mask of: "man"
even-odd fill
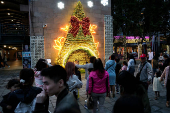
[[[84,64],[86,65],[80,65],[78,64],[74,65],[78,68],[84,68],[85,70],[85,79],[88,79],[86,78],[90,75],[88,75],[88,70],[89,68],[93,68],[93,63],[96,58],[95,56],[91,56],[90,59],[90,63]]]
[[[130,95],[131,96],[135,96],[141,100],[142,102],[142,106],[139,107],[144,107],[144,112],[141,113],[151,113],[151,109],[149,101],[147,92],[144,87],[142,82],[138,81],[134,76],[127,71],[124,70],[120,72],[118,78],[117,77],[117,82],[120,86],[121,95],[120,99],[121,98],[125,96],[127,96],[126,98],[128,99]],[[123,111],[133,113],[140,113],[139,111],[137,112],[131,112],[134,110],[127,108],[130,107],[134,108],[135,111],[135,108],[133,107],[138,107],[134,104],[132,104],[131,103],[131,102],[135,102],[133,100],[129,100],[130,101],[126,103],[125,101],[123,104],[124,106],[116,106],[117,101],[115,104],[114,109],[113,111],[118,109],[120,111],[117,113],[122,113]],[[124,109],[120,109],[118,108],[121,107]],[[131,106],[130,105],[129,107],[130,103],[131,105]],[[149,62],[148,64],[150,64]],[[137,108],[136,110],[138,110]]]
[[[139,79],[143,84],[146,90],[148,90],[148,86],[151,82],[152,78],[152,73],[153,73],[151,64],[148,62],[147,63],[146,56],[147,55],[143,54],[140,56],[140,60],[141,62],[138,66],[138,71],[136,72],[141,73],[139,75]]]
[[[151,49],[149,53],[148,51],[148,57],[149,55],[148,62],[151,63],[151,61],[153,58],[153,52],[151,52]]]
[[[44,112],[44,108],[43,104],[46,99],[46,93],[49,96],[53,96],[54,94],[57,98],[56,105],[54,113],[81,113],[79,106],[76,100],[72,94],[67,91],[66,86],[66,81],[67,75],[66,70],[62,67],[58,65],[57,65],[46,68],[41,71],[42,78],[43,76],[43,81],[44,85],[43,87],[44,91],[37,95],[36,99],[37,99],[34,113],[46,113]]]

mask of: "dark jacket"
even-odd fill
[[[116,82],[119,74],[119,70],[121,69],[121,65],[122,64],[118,63],[117,62],[115,70],[116,74]]]
[[[37,94],[41,93],[42,89],[37,87],[29,86],[25,86],[21,89],[19,89],[11,93],[8,98],[8,104],[12,106],[13,110],[12,108],[13,112],[17,106],[19,102],[27,103],[31,103],[32,102],[35,97],[36,99]]]
[[[9,100],[7,100],[9,96],[11,93],[11,92],[3,96],[3,99],[0,103],[0,105],[3,109],[3,113],[14,113],[14,111],[12,110],[10,110],[6,108],[8,104],[7,105],[8,101]]]
[[[81,113],[80,108],[79,110],[79,106],[77,102],[72,93],[68,93],[67,89],[66,88],[58,95],[57,99],[56,106],[54,113]],[[45,113],[44,110],[44,108],[42,104],[37,103],[35,109],[34,113]]]

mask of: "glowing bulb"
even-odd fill
[[[101,0],[101,4],[103,4],[103,6],[109,5],[108,4],[108,0]]]
[[[7,14],[10,15],[10,13]]]
[[[4,1],[1,1],[1,4],[4,4]]]
[[[11,21],[13,21],[12,19]]]
[[[93,2],[92,1],[88,1],[87,3],[89,7],[93,7]]]
[[[58,8],[61,9],[65,8],[64,7],[64,3],[63,2],[59,2],[58,4]]]

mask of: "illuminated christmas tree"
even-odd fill
[[[64,64],[68,61],[74,62],[75,60],[79,60],[81,65],[87,62],[88,61],[89,63],[89,58],[90,56],[94,56],[98,57],[99,53],[98,53],[97,49],[99,42],[95,43],[93,35],[91,35],[95,33],[94,29],[98,26],[92,25],[91,26],[90,22],[89,18],[85,16],[81,2],[79,1],[71,17],[70,22],[70,26],[66,26],[66,28],[63,28],[61,29],[67,32],[67,34],[66,38],[62,37],[60,37],[56,40],[55,41],[56,45],[54,46],[53,47],[58,50],[59,50],[59,56],[58,54],[57,64],[64,66],[66,65]]]

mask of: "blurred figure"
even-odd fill
[[[137,96],[131,95],[124,95],[122,96],[115,102],[113,110],[113,113],[144,113],[144,107],[142,103],[141,98],[140,100]]]
[[[153,91],[155,91],[155,100],[157,100],[160,96],[160,92],[162,88],[161,82],[161,78],[160,75],[161,77],[161,72],[159,71],[155,73],[155,76],[153,80]]]
[[[151,113],[151,109],[148,97],[147,91],[143,85],[143,83],[139,80],[137,79],[127,71],[121,71],[119,74],[117,81],[120,86],[121,90],[121,96],[128,95],[133,95],[138,97],[142,102],[142,106],[144,107],[142,111],[141,109],[142,112],[144,109],[144,113]],[[126,101],[129,102],[131,101]],[[120,113],[122,113],[121,111]],[[130,111],[129,113],[131,113]],[[138,113],[137,111],[136,113]]]
[[[10,90],[10,91],[12,91],[7,94],[3,96],[3,99],[0,103],[0,105],[3,109],[3,113],[14,113],[14,112],[11,105],[8,104],[8,99],[10,94],[14,91],[20,88],[19,85],[20,84],[19,79],[13,79],[9,80],[9,81],[6,87],[6,88]]]
[[[134,75],[135,69],[136,61],[133,55],[131,54],[129,57],[128,65],[127,70],[128,71],[133,75]]]
[[[6,64],[9,68],[10,67],[7,63],[7,57],[5,53],[4,56],[4,60],[3,58],[4,64],[4,68],[5,66]]]
[[[119,91],[119,83],[118,85],[117,80],[119,73],[119,72],[121,68],[121,64],[119,63],[120,59],[118,58],[114,59],[116,60],[116,66],[115,70],[116,74],[116,90],[117,94],[121,93]]]
[[[127,70],[127,62],[125,61],[123,61],[123,66],[121,70]]]

